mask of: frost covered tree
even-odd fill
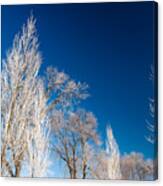
[[[55,137],[55,142],[53,139],[53,148],[60,158],[66,162],[66,164],[69,170],[70,176],[71,178],[75,178],[77,177],[77,173],[76,167],[75,158],[70,162],[69,158],[65,158],[64,153],[67,153],[67,148],[64,143],[65,139],[72,139],[67,143],[72,147],[68,150],[72,151],[76,151],[76,145],[73,138],[75,138],[78,142],[78,138],[73,137],[75,132],[76,131],[70,131],[72,130],[69,119],[72,119],[72,114],[70,111],[79,104],[80,101],[85,99],[89,96],[87,92],[88,85],[85,83],[76,82],[72,79],[71,79],[69,75],[62,71],[58,71],[58,69],[53,67],[48,67],[46,73],[45,83],[46,87],[46,95],[48,99],[47,112],[48,115],[50,119],[50,122],[53,127],[53,133]],[[64,147],[65,148],[60,151],[60,147]],[[83,175],[85,172],[85,168],[83,168]],[[72,136],[69,134],[73,134]],[[89,148],[88,145],[87,148]],[[85,175],[82,176],[85,177]]]
[[[12,176],[17,177],[22,175],[26,172],[26,176],[43,176],[46,171],[48,164],[47,158],[48,154],[48,138],[49,132],[48,123],[48,119],[46,115],[46,104],[47,100],[42,80],[38,76],[39,69],[41,64],[41,56],[38,50],[38,40],[35,25],[35,20],[32,15],[28,20],[26,25],[23,26],[22,31],[15,36],[12,48],[8,51],[6,59],[2,62],[1,85],[1,124],[2,137],[1,154],[1,172],[2,176]],[[25,166],[28,171],[22,171]]]
[[[107,127],[107,134],[106,147],[107,157],[108,175],[108,179],[114,179],[112,180],[121,179],[121,175],[120,162],[120,154],[118,145],[114,137],[112,130],[111,126]]]
[[[132,152],[129,154],[124,155],[121,159],[121,167],[122,179],[131,180],[152,180],[156,178],[157,178],[157,172],[155,170],[154,165],[155,167],[155,163],[154,161],[149,159],[145,160],[143,154],[134,152]]]
[[[58,155],[60,159],[64,161],[69,173],[70,177],[71,178],[75,179],[76,178],[80,178],[85,179],[89,173],[89,163],[90,159],[92,156],[92,144],[94,143],[98,143],[98,136],[96,132],[96,119],[94,115],[90,112],[86,112],[86,111],[82,109],[83,110],[80,109],[75,112],[71,112],[67,115],[68,114],[64,115],[64,113],[60,111],[56,112],[54,112],[54,115],[52,121],[54,128],[55,134],[55,141],[52,148],[54,149],[54,150]]]

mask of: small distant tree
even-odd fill
[[[121,179],[121,175],[120,162],[120,154],[118,145],[114,137],[112,130],[111,126],[107,127],[107,136],[106,147],[107,157],[108,173],[108,179],[113,179],[113,180],[117,179]]]
[[[154,166],[154,161],[152,160],[145,160],[142,154],[140,153],[132,152],[132,153],[124,155],[121,159],[121,167],[122,179],[131,180],[152,180],[156,178],[156,176]]]

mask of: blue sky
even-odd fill
[[[154,55],[153,52],[153,2],[144,2],[140,3],[105,3],[97,4],[41,5],[9,6],[2,6],[2,58],[5,58],[6,50],[11,47],[14,35],[18,32],[29,16],[32,9],[34,15],[37,20],[37,27],[40,45],[40,51],[42,52],[43,62],[41,69],[42,74],[47,66],[52,65],[64,71],[77,81],[87,82],[89,86],[89,92],[92,96],[82,103],[81,106],[93,112],[96,116],[98,120],[98,130],[101,135],[103,140],[105,139],[105,128],[107,123],[111,124],[122,154],[126,152],[135,151],[144,153],[145,157],[153,157],[154,151],[154,147],[146,141],[144,137],[147,133],[145,119],[149,118],[148,99],[152,94],[153,89],[149,78],[150,66],[153,62]]]

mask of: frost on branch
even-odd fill
[[[47,101],[44,88],[43,83],[40,79],[40,81],[38,81],[36,85],[35,96],[35,101],[33,106],[33,110],[31,110],[32,117],[33,119],[32,123],[30,123],[29,128],[30,128],[27,132],[27,144],[28,153],[26,158],[29,165],[28,167],[27,167],[29,171],[29,175],[32,177],[39,177],[48,176],[47,174],[48,166],[50,165],[49,152],[49,140],[50,134],[49,119],[46,112],[46,103]]]
[[[47,68],[46,77],[46,83],[45,81],[47,91],[47,95],[49,98],[53,97],[50,100],[48,107],[48,111],[50,111],[54,109],[58,106],[61,108],[61,107],[68,108],[79,103],[81,100],[85,99],[89,96],[87,91],[88,87],[89,86],[85,83],[76,82],[70,78],[67,74],[63,72],[59,72],[56,68],[50,67]]]

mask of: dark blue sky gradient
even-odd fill
[[[80,105],[93,112],[97,116],[99,124],[99,133],[103,136],[102,139],[105,140],[105,127],[108,122],[111,124],[122,154],[125,152],[136,151],[144,153],[145,157],[152,157],[154,152],[154,147],[147,142],[144,137],[147,133],[145,123],[145,119],[149,118],[148,103],[148,99],[152,92],[152,86],[149,78],[150,66],[153,62],[153,9],[154,3],[150,2],[133,3],[104,3],[98,4],[38,5],[12,6],[2,6],[2,58],[5,58],[6,50],[12,46],[13,36],[17,33],[32,11],[37,20],[37,28],[39,37],[40,47],[43,57],[43,64],[41,68],[41,74],[47,66],[52,65],[64,71],[77,81],[86,82],[89,84],[91,97],[85,101]]]

